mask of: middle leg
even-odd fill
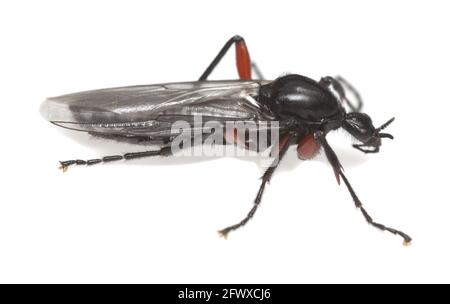
[[[256,197],[253,206],[244,219],[237,223],[221,230],[219,230],[219,234],[226,239],[228,235],[228,233],[239,228],[243,226],[253,217],[257,210],[260,204],[264,190],[266,185],[270,180],[275,170],[278,166],[280,161],[285,154],[289,146],[293,136],[286,134],[281,137],[279,141],[276,145],[277,149],[277,155],[274,161],[271,165],[265,172],[262,177],[262,181]]]

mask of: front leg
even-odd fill
[[[368,213],[363,206],[360,200],[353,189],[350,183],[344,174],[339,160],[336,154],[330,146],[327,141],[324,133],[319,131],[315,133],[315,137],[324,149],[326,156],[334,171],[339,184],[339,177],[341,177],[349,192],[356,206],[361,212],[368,224],[379,229],[383,231],[387,231],[395,235],[399,235],[403,238],[404,242],[402,243],[406,246],[409,245],[412,240],[410,236],[405,233],[401,231],[384,225],[374,221],[372,217]]]

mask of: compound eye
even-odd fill
[[[356,137],[360,140],[364,141],[370,139],[375,132],[375,129],[372,123],[371,119],[367,114],[361,113],[351,113],[347,115],[345,121],[350,127]]]
[[[366,114],[364,113],[354,113],[349,113],[347,116],[347,121],[354,126],[359,128],[362,129],[368,128],[370,129],[374,129],[371,118]]]

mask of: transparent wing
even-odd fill
[[[216,121],[220,122],[241,120],[258,121],[269,121],[274,119],[270,113],[261,108],[255,100],[258,93],[259,87],[266,81],[248,81],[232,80],[225,81],[188,82],[124,87],[96,90],[70,94],[57,97],[48,98],[41,106],[41,113],[49,121],[59,126],[71,129],[89,132],[134,136],[166,136],[172,134],[171,130],[173,122],[181,120],[192,123],[195,117],[201,116],[203,121]]]

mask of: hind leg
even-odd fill
[[[222,48],[210,64],[206,69],[199,79],[199,81],[205,81],[210,75],[224,56],[233,45],[235,45],[236,53],[236,64],[240,80],[251,80],[252,66],[248,49],[245,42],[244,38],[240,36],[236,35],[229,39]]]

